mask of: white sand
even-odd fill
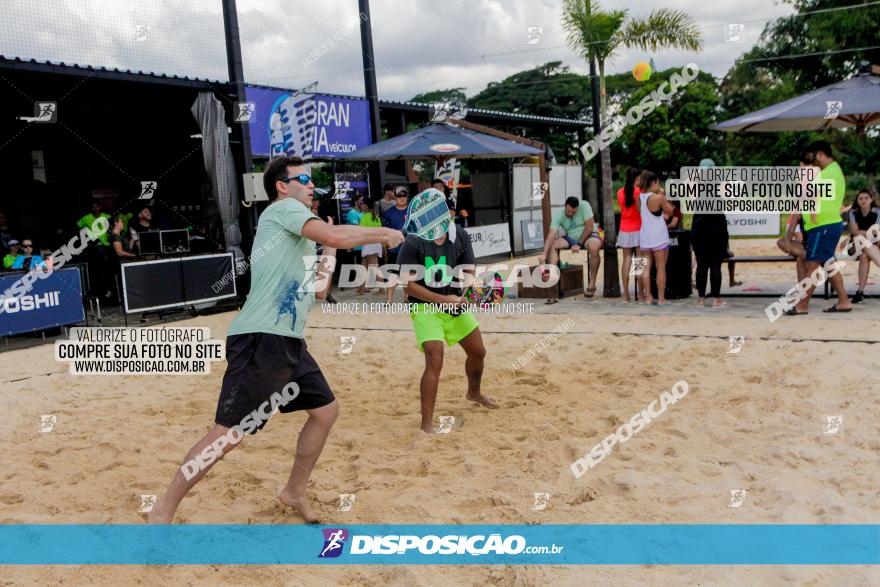
[[[527,317],[483,317],[481,323],[488,352],[483,389],[501,402],[501,410],[490,411],[465,403],[464,355],[458,348],[447,352],[435,414],[456,416],[457,427],[451,434],[428,437],[418,430],[418,382],[423,364],[405,316],[326,316],[313,309],[306,338],[341,403],[342,413],[314,474],[310,491],[326,523],[876,523],[879,518],[880,388],[874,375],[879,345],[857,341],[880,341],[880,302],[868,301],[850,316],[811,315],[768,323],[758,304],[734,301],[732,311],[695,310],[685,301],[661,312],[608,301],[567,300]],[[139,494],[161,493],[188,449],[211,424],[225,363],[214,363],[212,373],[203,376],[73,377],[53,357],[52,345],[0,354],[2,466],[0,521],[7,523],[138,523]],[[860,567],[478,567],[418,566],[402,567],[50,567],[5,567],[2,584],[45,584],[328,585],[877,585],[880,569]],[[303,414],[280,416],[224,459],[181,505],[179,523],[302,523],[274,500],[289,472]],[[690,394],[578,481],[568,465],[681,378],[690,383]],[[515,376],[510,364],[567,318],[574,320],[569,332]],[[215,337],[224,337],[232,312],[173,324],[210,326]],[[843,433],[823,435],[823,415],[844,415]],[[535,491],[552,494],[546,511],[530,512]],[[336,512],[339,493],[357,494],[352,511]],[[748,489],[742,508],[728,508],[730,489]],[[52,433],[38,433],[41,413],[59,416]],[[748,337],[740,355],[728,354],[728,335]],[[341,335],[358,337],[351,355],[338,355]]]

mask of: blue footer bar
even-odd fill
[[[574,564],[741,565],[778,564],[797,565],[880,565],[880,525],[359,525],[337,526],[272,525],[0,525],[0,564],[471,564],[492,565]]]

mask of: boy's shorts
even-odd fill
[[[410,312],[417,343],[420,351],[424,353],[423,344],[429,341],[445,341],[449,347],[458,343],[479,327],[479,323],[471,313],[463,312],[456,316],[437,310],[431,310],[429,304],[417,303],[412,306]]]
[[[823,264],[829,259],[835,256],[836,249],[842,233],[842,227],[841,223],[834,223],[816,227],[805,232],[805,247],[806,253],[805,260],[816,262]]]

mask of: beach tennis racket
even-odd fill
[[[502,302],[505,296],[505,290],[502,276],[496,272],[487,272],[477,278],[474,284],[468,287],[463,294],[464,301],[468,304],[473,304],[482,306],[486,306]]]
[[[413,197],[408,206],[406,223],[402,229],[404,233],[414,234],[424,240],[436,240],[448,232],[451,222],[450,213],[444,194],[438,190],[430,188]]]

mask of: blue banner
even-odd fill
[[[371,128],[368,102],[364,99],[355,99],[266,88],[246,86],[246,101],[254,105],[254,110],[250,114],[249,125],[252,155],[265,157],[283,154],[305,157],[340,157],[371,144]]]
[[[73,267],[56,270],[46,277],[33,280],[30,290],[24,296],[0,296],[0,336],[4,336],[40,330],[53,327],[77,323],[85,320],[79,268]],[[6,292],[28,275],[24,272],[0,276],[0,292]]]
[[[0,525],[0,565],[11,564],[434,564],[520,565],[545,564],[708,565],[880,565],[880,525],[351,525],[345,526],[257,525]]]

